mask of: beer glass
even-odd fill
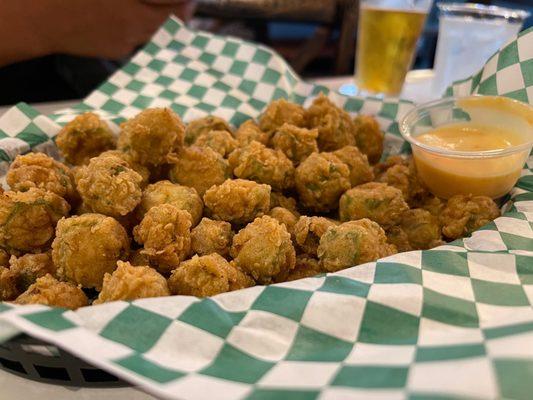
[[[355,80],[360,94],[375,94],[396,96],[400,94],[406,75],[413,62],[417,42],[424,27],[427,15],[433,0],[361,0],[360,5],[356,54],[356,67]]]

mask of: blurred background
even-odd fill
[[[357,30],[358,0],[195,0],[113,0],[73,0],[66,3],[59,0],[42,1],[26,0],[12,2],[0,0],[0,17],[3,22],[0,31],[4,44],[0,49],[0,105],[8,105],[23,101],[30,103],[77,99],[84,97],[124,63],[135,50],[145,42],[170,12],[188,21],[192,27],[222,34],[227,34],[263,43],[273,48],[283,55],[298,73],[305,78],[346,75],[352,74],[354,69],[354,54]],[[414,69],[432,68],[438,33],[438,14],[434,3],[418,45]],[[523,9],[533,11],[533,0],[477,0],[478,3]],[[533,16],[524,23],[524,29],[533,25]]]

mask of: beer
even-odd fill
[[[356,66],[356,81],[360,90],[376,93],[381,93],[395,96],[400,94],[406,74],[412,65],[417,41],[423,29],[427,12],[417,10],[387,9],[361,5],[359,20]]]

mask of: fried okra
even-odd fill
[[[290,188],[294,185],[294,167],[291,161],[279,150],[270,149],[258,142],[254,141],[245,147],[237,149],[229,155],[229,162],[235,176],[239,178],[251,180],[269,185],[275,190],[284,190]]]
[[[171,204],[180,209],[189,212],[192,218],[192,226],[196,226],[202,217],[203,209],[203,201],[194,188],[175,184],[167,180],[163,180],[147,186],[144,190],[142,194],[141,200],[136,212],[140,220],[149,209],[155,206],[163,204]]]
[[[100,304],[113,301],[122,300],[128,301],[145,298],[169,296],[170,294],[166,279],[154,269],[147,266],[133,266],[128,262],[118,261],[116,270],[111,274],[107,272],[104,277],[102,289],[98,297],[92,304]]]
[[[89,162],[90,159],[97,156],[104,151],[116,148],[116,140],[112,132],[106,122],[102,121],[98,115],[92,112],[88,112],[78,116],[62,128],[56,137],[56,144],[67,163],[75,165],[82,165]]]
[[[240,146],[246,146],[253,141],[257,141],[264,145],[268,145],[270,134],[263,132],[255,122],[254,120],[250,119],[241,124],[235,132],[235,138],[238,142]]]
[[[287,209],[293,212],[297,212],[297,205],[296,200],[292,197],[288,197],[279,192],[273,191],[272,190],[270,198],[270,204],[271,208],[282,207]]]
[[[285,123],[297,126],[304,126],[305,122],[305,112],[302,106],[288,101],[282,98],[271,102],[264,111],[259,120],[259,126],[261,130],[270,134],[274,133],[276,131]]]
[[[64,199],[55,194],[36,188],[31,188],[25,192],[6,192],[0,194],[0,247],[12,254],[32,252],[41,252],[48,249],[53,239],[56,225],[61,218],[68,215],[70,207]]]
[[[57,161],[43,153],[30,153],[17,156],[11,165],[6,176],[6,182],[13,191],[26,191],[31,188],[39,188],[54,193],[59,196],[64,198],[68,201],[72,201],[77,199],[77,194],[72,174],[67,166]]]
[[[163,204],[150,208],[147,212],[139,225],[134,228],[133,233],[135,241],[143,247],[142,253],[147,255],[150,261],[150,265],[154,266],[158,271],[164,274],[168,273],[178,266],[180,262],[184,260],[189,256],[191,248],[191,239],[190,235],[191,221],[191,216],[187,211],[181,210],[171,204]]]
[[[414,163],[411,159],[404,159],[398,156],[393,156],[383,163],[378,164],[375,168],[376,174],[376,181],[388,184],[402,191],[403,196],[408,203],[413,205],[429,195],[429,193],[426,188],[422,185],[418,178]]]
[[[400,226],[396,225],[387,229],[386,232],[387,239],[389,243],[395,246],[398,252],[404,252],[414,250],[409,242],[409,238],[404,230]]]
[[[231,177],[231,170],[227,160],[226,160],[218,153],[208,147],[203,147],[191,146],[182,149],[178,154],[170,171],[170,180],[181,185],[193,187],[201,197],[211,186],[223,183],[227,179]]]
[[[56,268],[52,260],[50,251],[45,253],[35,254],[26,254],[20,257],[12,256],[10,260],[10,269],[14,274],[16,278],[16,286],[19,293],[23,292],[39,278],[47,274],[56,275]]]
[[[318,146],[321,151],[333,151],[349,145],[356,145],[355,130],[354,124],[349,114],[338,107],[322,93],[313,101],[313,102],[306,112],[307,126],[318,130]]]
[[[381,227],[377,223],[365,218],[357,221],[346,222],[330,228],[322,235],[317,252],[321,267],[330,272],[338,271],[353,266],[376,260],[396,253],[396,247],[388,243],[385,233]]]
[[[487,196],[457,195],[450,198],[441,214],[440,221],[442,225],[442,232],[448,239],[455,239],[465,236],[500,216],[500,210],[494,201]]]
[[[441,236],[441,227],[438,218],[432,215],[430,212],[423,209],[412,209],[403,213],[399,226],[406,234],[410,247],[415,250],[423,250],[432,248],[440,245],[444,243]]]
[[[230,132],[226,131],[218,130],[214,130],[202,134],[198,136],[194,143],[194,145],[201,147],[208,147],[212,149],[218,153],[223,157],[227,157],[234,150],[238,147],[238,143],[236,139],[232,136]]]
[[[213,296],[222,293],[245,288],[254,285],[254,281],[233,264],[231,264],[219,254],[213,253],[213,254],[202,256],[194,256],[190,259],[181,263],[180,267],[175,269],[168,280],[168,284],[172,293],[178,295],[188,295],[202,297]]]
[[[192,144],[202,135],[208,133],[212,131],[226,131],[231,132],[231,128],[227,122],[221,118],[214,116],[209,116],[201,118],[192,121],[185,127],[185,142],[188,146]]]
[[[298,222],[299,214],[289,210],[282,207],[274,207],[269,211],[268,215],[275,219],[286,227],[287,231],[291,234],[291,238],[294,237],[294,228],[297,222]]]
[[[301,216],[294,227],[294,237],[297,248],[302,252],[313,257],[317,257],[317,249],[319,245],[320,239],[327,229],[338,224],[334,221],[324,217],[312,216]]]
[[[118,150],[109,150],[102,153],[98,157],[114,156],[119,158],[127,162],[128,166],[136,172],[142,177],[141,187],[145,187],[149,182],[151,173],[149,168],[134,161],[130,153],[128,153]]]
[[[341,196],[339,204],[339,213],[341,221],[357,220],[363,218],[371,219],[386,228],[398,224],[400,221],[403,213],[409,208],[403,198],[401,191],[384,183],[370,182],[353,188],[347,191]]]
[[[356,145],[363,154],[367,155],[368,161],[372,164],[377,163],[381,158],[383,151],[383,146],[384,136],[380,128],[378,123],[374,117],[367,115],[358,115],[353,121],[354,130],[355,130]]]
[[[300,164],[296,169],[295,178],[296,188],[302,205],[316,212],[327,212],[337,208],[340,196],[350,187],[350,172],[348,166],[344,163],[336,156],[330,153],[313,153]]]
[[[0,265],[0,301],[11,301],[15,299],[19,296],[21,292],[17,288],[17,283],[16,276],[10,269]]]
[[[254,278],[255,281],[262,284],[267,284],[275,280],[279,281],[284,279],[294,267],[295,263],[295,251],[291,241],[291,237],[284,225],[280,224],[277,220],[269,216],[264,216],[256,219],[238,232],[234,237],[232,246],[229,254],[234,258],[235,265]]]
[[[76,170],[75,177],[78,191],[85,207],[93,212],[115,217],[124,216],[134,210],[141,200],[142,189],[141,184],[143,180],[142,176],[129,167],[128,163],[119,157],[108,155],[103,157],[96,157],[91,159],[88,165],[83,166]]]
[[[23,293],[15,299],[15,303],[23,305],[30,304],[40,304],[50,306],[75,309],[89,305],[87,297],[80,287],[68,282],[61,282],[49,274],[39,278]]]
[[[368,162],[366,155],[362,154],[356,146],[346,146],[333,152],[334,155],[347,165],[350,172],[350,183],[352,187],[355,186],[372,181],[374,178],[374,173]]]
[[[321,267],[318,260],[309,256],[309,255],[304,254],[296,256],[296,261],[294,269],[290,272],[285,281],[292,281],[312,277],[325,272]]]
[[[170,158],[183,146],[185,133],[185,128],[181,120],[178,115],[168,108],[150,108],[141,112],[134,117],[122,123],[118,143],[119,149],[130,154],[133,161],[146,166],[158,166],[167,163]]]
[[[225,221],[238,225],[242,225],[252,221],[257,217],[266,214],[270,208],[270,197],[271,189],[269,185],[259,183],[252,181],[241,179],[228,180],[221,184],[212,186],[204,195],[204,199],[205,205],[213,219]]]
[[[291,124],[285,123],[276,130],[271,142],[274,149],[281,150],[293,163],[298,164],[312,153],[318,151],[317,141],[318,133],[317,129],[312,129],[300,128]]]
[[[127,260],[129,255],[129,240],[125,229],[114,218],[99,214],[88,214],[61,219],[57,225],[56,236],[52,244],[52,258],[57,270],[57,275],[60,279],[81,285],[83,287],[101,289],[103,280],[104,274],[113,272],[116,267],[116,262],[120,260]]]
[[[195,253],[201,256],[216,253],[224,257],[228,257],[230,248],[234,234],[230,222],[212,220],[204,217],[196,227],[191,232],[191,245],[192,253]]]

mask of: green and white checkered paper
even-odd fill
[[[181,296],[112,303],[70,311],[35,305],[20,307],[0,302],[0,340],[7,340],[20,331],[56,345],[161,397],[176,399],[216,398],[239,399],[475,398],[531,398],[533,391],[533,162],[530,158],[507,206],[507,213],[469,237],[432,250],[403,253],[336,273],[277,285],[256,287],[203,299]],[[81,112],[94,109],[114,125],[149,106],[170,106],[187,121],[208,114],[220,115],[236,125],[248,117],[256,117],[270,100],[281,96],[306,104],[323,88],[302,82],[278,56],[266,48],[235,39],[191,31],[171,18],[139,54],[78,106],[46,118],[26,105],[18,105],[0,118],[0,155],[5,169],[16,154],[33,149],[56,154],[51,140],[60,126]],[[533,103],[533,31],[529,29],[495,55],[480,74],[449,89],[456,94],[475,93],[502,94]],[[387,133],[387,154],[409,149],[398,136],[397,119],[413,105],[404,101],[350,98],[329,92],[331,98],[351,113],[374,113]]]

